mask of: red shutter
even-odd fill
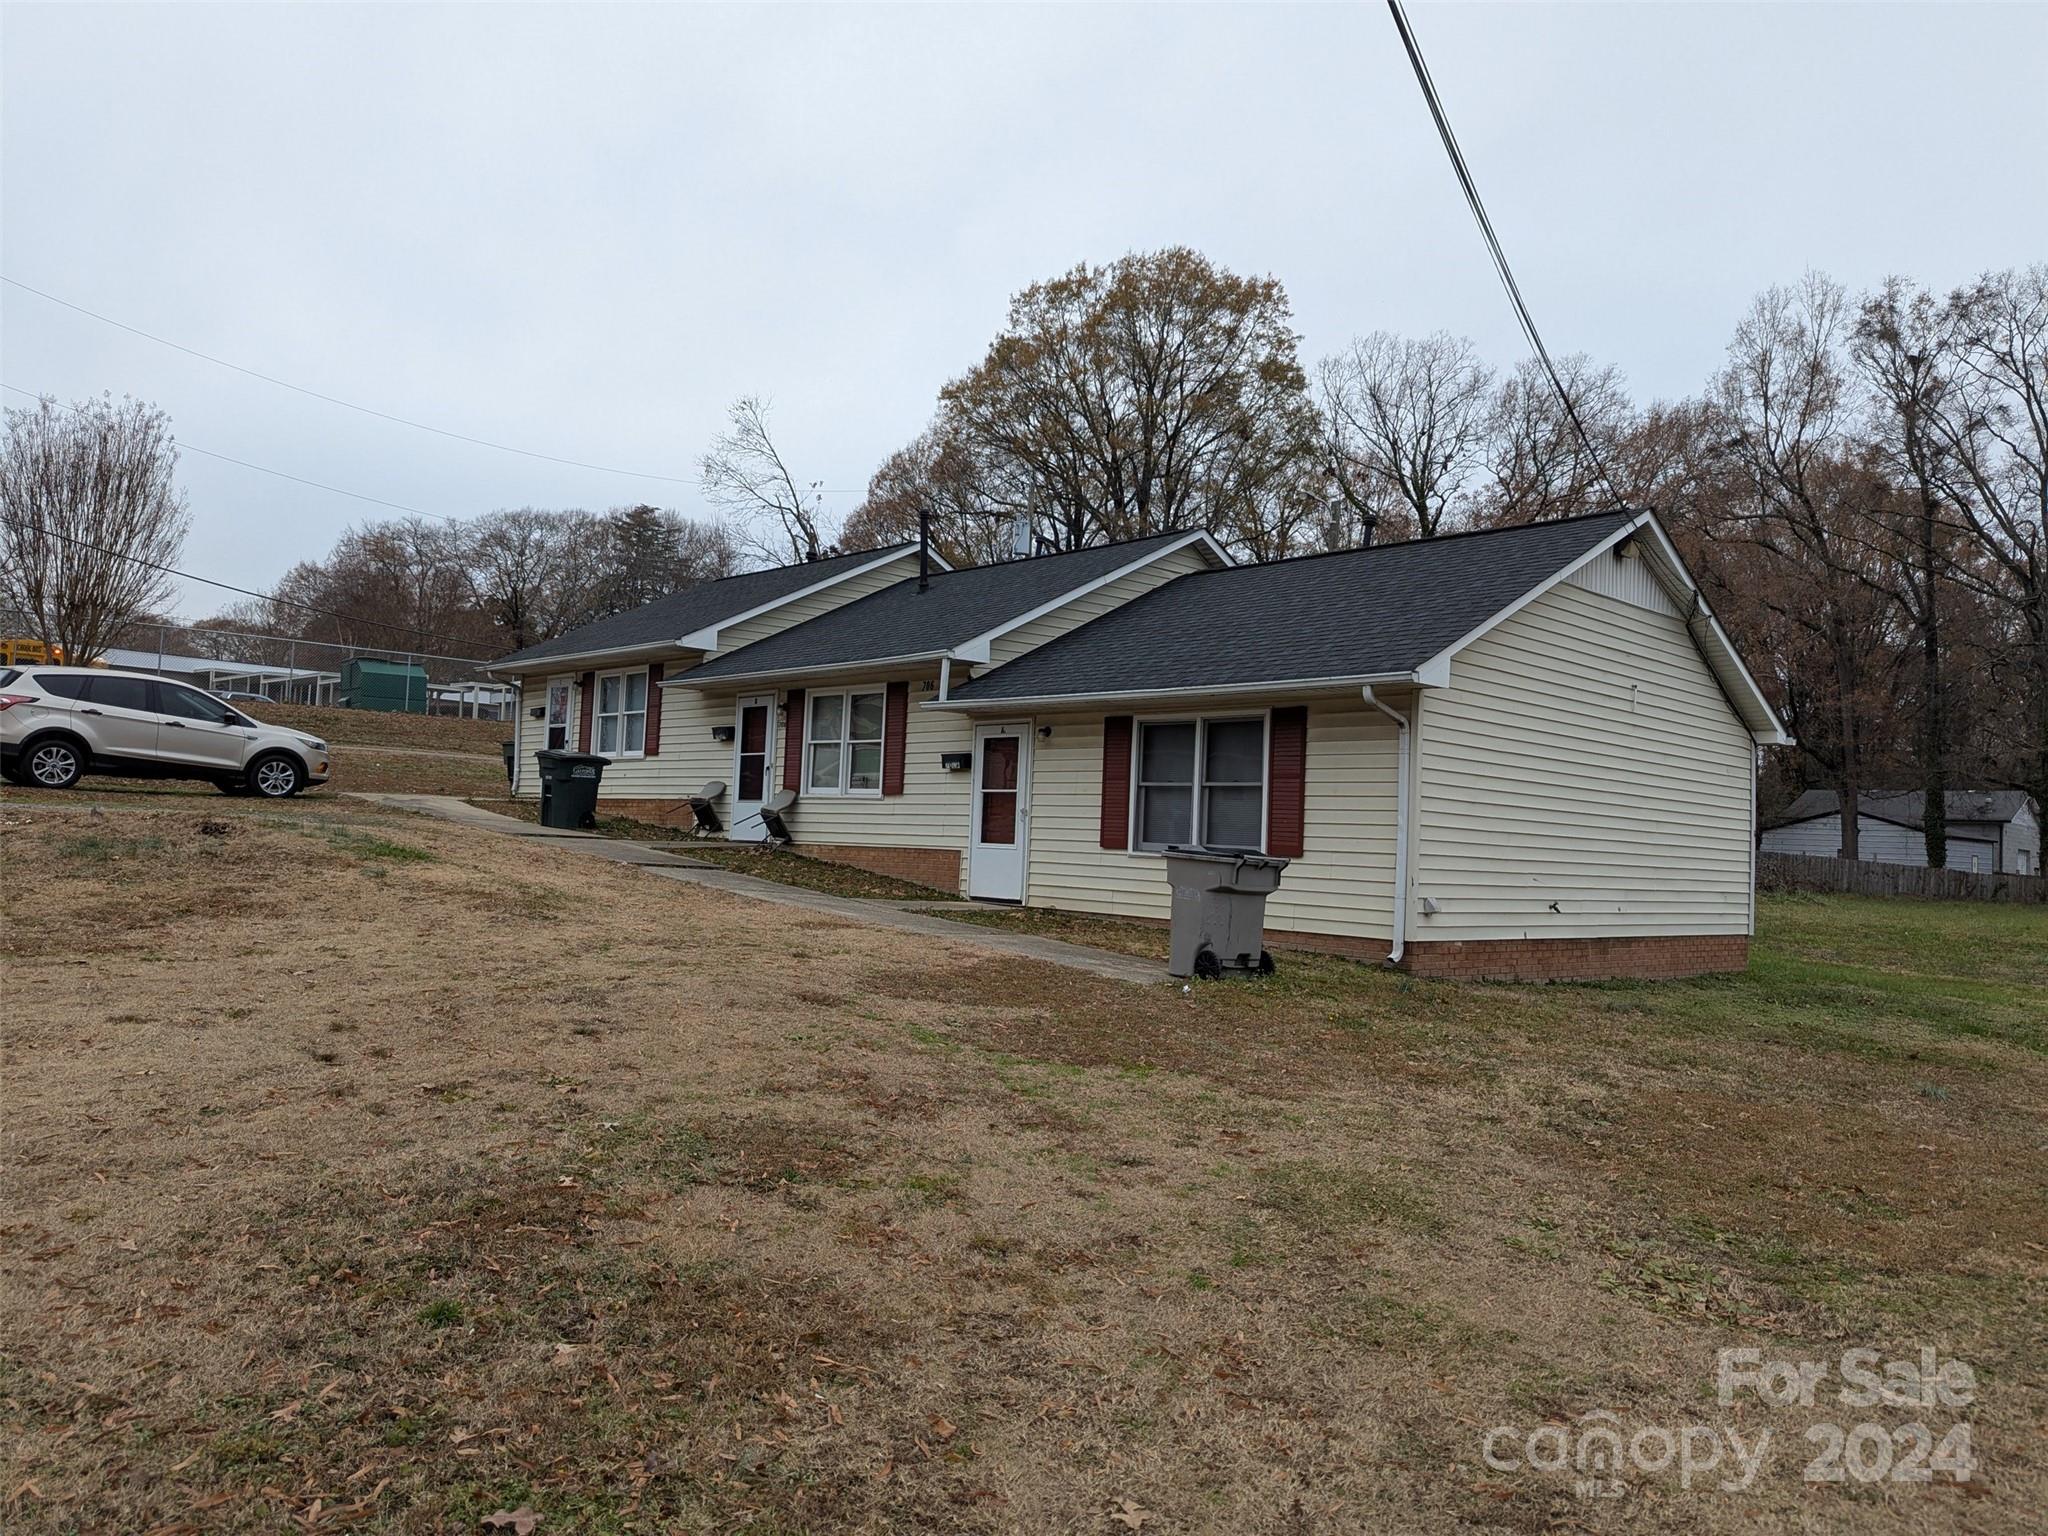
[[[1130,843],[1129,822],[1133,716],[1106,716],[1104,723],[1100,820],[1100,846],[1106,849],[1128,850]]]
[[[578,751],[585,753],[591,752],[594,698],[595,694],[595,672],[591,671],[583,673],[579,681],[580,705],[579,738]]]
[[[904,791],[904,775],[909,693],[909,682],[891,682],[886,686],[882,779],[883,796],[900,796]]]
[[[664,674],[664,663],[654,663],[649,666],[647,673],[648,694],[644,733],[644,753],[648,758],[659,755],[663,697],[660,684]]]
[[[1275,856],[1293,858],[1303,856],[1304,846],[1307,708],[1300,706],[1272,710],[1269,736],[1267,853]]]
[[[802,782],[802,767],[805,724],[805,692],[801,689],[790,689],[786,695],[784,749],[781,780],[781,787],[785,789],[800,789]]]

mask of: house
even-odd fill
[[[2022,790],[1950,790],[1945,797],[1947,840],[1945,868],[1976,873],[2040,874],[2042,870],[2041,811]],[[1892,792],[1860,794],[1857,819],[1859,856],[1866,861],[1926,867],[1928,861],[1923,829],[1926,800],[1923,792]],[[1761,849],[1766,852],[1836,857],[1842,848],[1842,821],[1838,796],[1833,790],[1811,789],[1802,793],[1761,835]]]
[[[703,778],[741,779],[731,752],[724,753],[720,771],[688,784],[673,769],[677,753],[662,759],[665,672],[694,666],[719,647],[747,644],[916,574],[917,547],[903,544],[700,583],[630,611],[610,615],[497,660],[488,671],[518,678],[520,693],[514,763],[514,794],[538,795],[534,753],[544,749],[595,749],[614,759],[603,784],[606,799],[667,801],[671,809],[702,786]],[[765,728],[757,717],[738,723],[750,742]]]
[[[1752,927],[1756,747],[1789,740],[1654,517],[1623,512],[1240,567],[1198,532],[917,577],[899,557],[859,596],[816,595],[811,614],[636,627],[642,646],[665,637],[648,696],[661,696],[660,752],[633,749],[601,673],[540,677],[546,658],[508,658],[561,741],[586,740],[611,756],[604,796],[673,812],[707,780],[730,786],[721,813],[732,836],[753,835],[760,798],[785,785],[799,791],[788,825],[804,851],[989,899],[1163,921],[1170,901],[1159,850],[1186,841],[1268,852],[1293,861],[1266,912],[1273,941],[1393,961],[1426,974],[1544,978],[1679,975],[1744,966]],[[713,583],[664,602],[729,606]],[[555,644],[585,656],[592,642],[573,633]]]

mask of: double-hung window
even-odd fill
[[[648,675],[645,668],[622,672],[605,673],[598,675],[595,715],[596,753],[613,756],[638,756],[644,752],[646,723]]]
[[[1136,747],[1136,847],[1151,850],[1191,843],[1221,849],[1256,852],[1263,849],[1266,783],[1266,723],[1263,717],[1140,722]]]
[[[817,794],[881,795],[885,692],[880,689],[811,694],[809,702],[808,763],[805,792]]]

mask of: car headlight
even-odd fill
[[[323,752],[328,751],[328,744],[321,740],[312,738],[301,737],[299,738],[303,745],[314,751]]]

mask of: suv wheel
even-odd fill
[[[26,782],[37,787],[56,789],[67,789],[73,786],[84,772],[84,755],[74,743],[61,739],[47,739],[30,745],[25,754]]]
[[[303,770],[296,760],[284,753],[272,753],[259,758],[248,768],[248,786],[253,793],[266,798],[284,798],[296,794],[303,786],[305,778]]]

